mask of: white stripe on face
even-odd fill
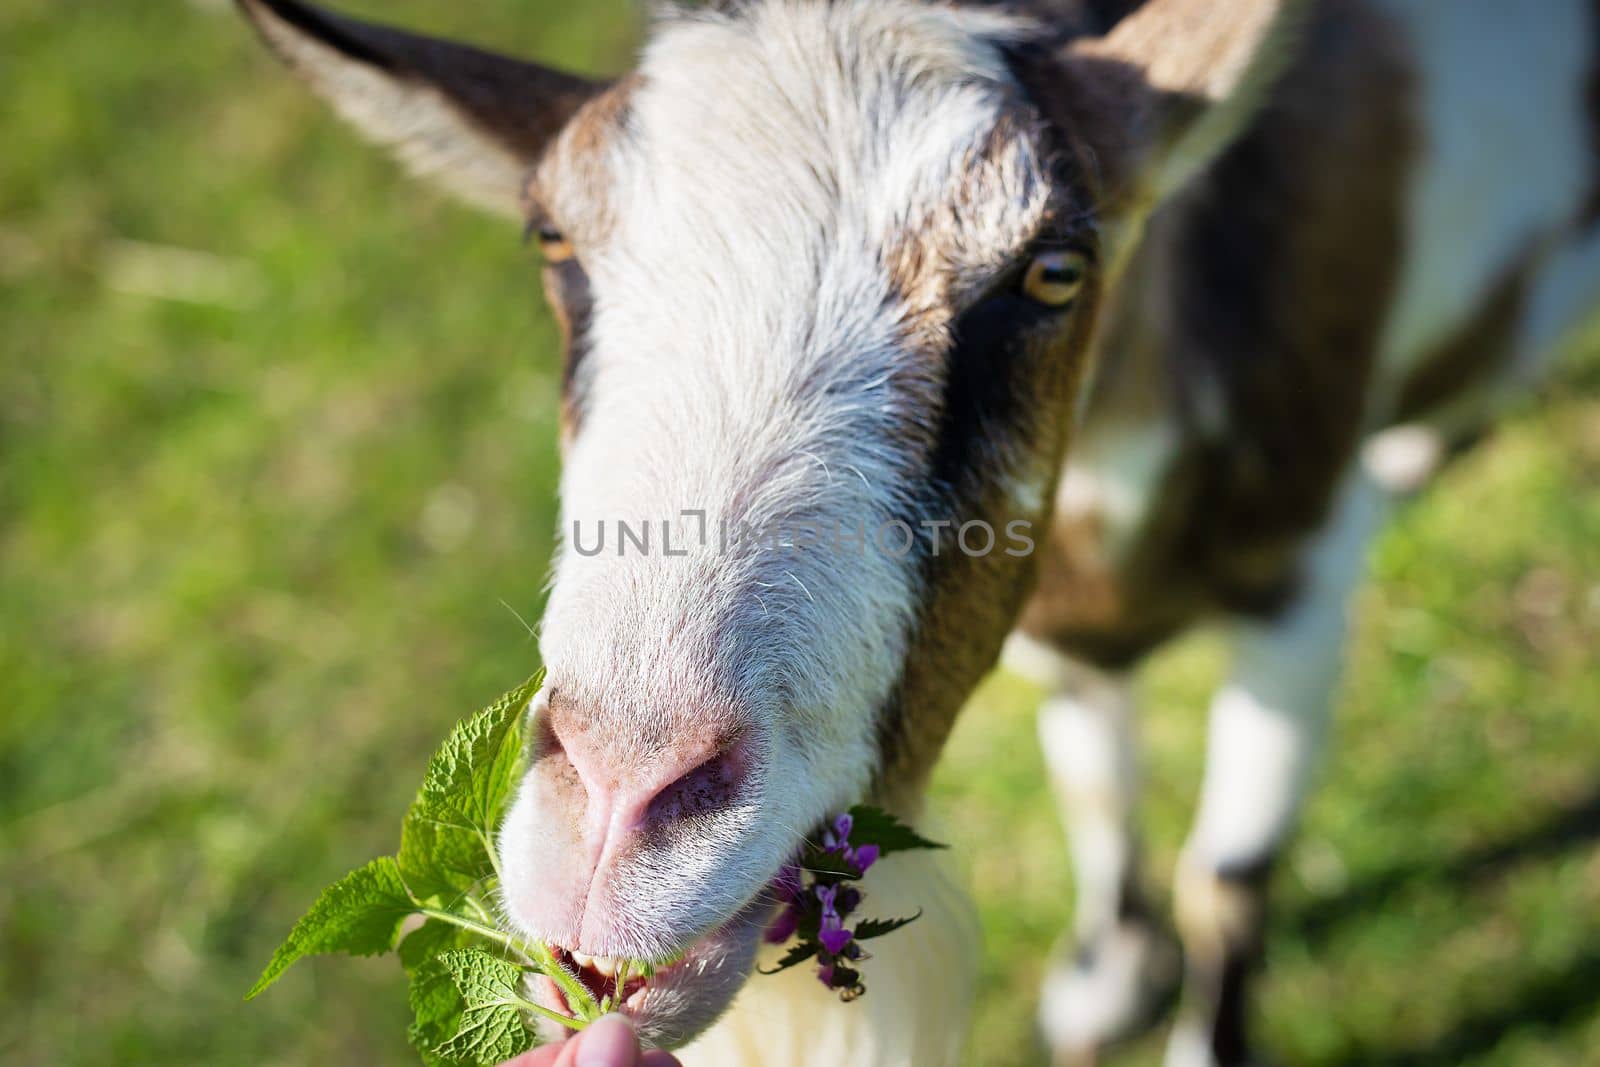
[[[646,53],[619,137],[601,153],[606,189],[574,185],[569,145],[559,146],[541,179],[549,213],[575,243],[595,297],[585,358],[583,427],[569,449],[563,484],[564,533],[576,523],[591,541],[601,520],[652,524],[703,508],[713,544],[688,543],[686,557],[563,554],[547,615],[542,648],[553,670],[600,708],[628,708],[631,717],[684,702],[660,688],[698,678],[702,697],[784,716],[799,745],[790,771],[817,785],[782,815],[798,822],[861,791],[872,768],[873,716],[897,676],[920,591],[918,556],[871,551],[873,531],[925,503],[928,455],[944,379],[938,357],[907,340],[931,324],[936,337],[963,294],[1005,265],[1041,223],[1048,189],[1028,131],[997,151],[988,142],[1011,98],[998,51],[971,31],[1011,25],[914,4],[767,4],[737,19],[703,15],[665,25]],[[722,523],[760,525],[787,520],[869,533],[867,553],[766,553],[716,545]],[[923,288],[910,295],[892,260],[919,228]],[[620,736],[640,732],[638,721],[612,723]],[[953,189],[965,210],[952,219]]]

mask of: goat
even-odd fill
[[[1040,1026],[1060,1062],[1078,1062],[1148,1024],[1181,975],[1177,950],[1140,887],[1133,808],[1132,671],[1154,647],[1204,620],[1231,627],[1235,662],[1212,707],[1206,780],[1175,886],[1185,1001],[1169,1045],[1168,1067],[1252,1063],[1245,1020],[1271,865],[1293,823],[1325,736],[1351,592],[1382,522],[1580,332],[1600,286],[1595,144],[1596,8],[1579,0],[1547,0],[1533,13],[1478,0],[1137,0],[1002,6],[905,0],[758,0],[662,10],[634,73],[602,82],[336,15],[294,0],[239,0],[264,39],[356,128],[472,201],[522,218],[544,247],[546,291],[564,332],[562,531],[540,646],[550,683],[537,705],[530,769],[502,834],[504,908],[521,929],[588,956],[678,957],[625,1005],[644,1036],[699,1064],[953,1064],[963,1049],[976,931],[969,904],[933,862],[893,857],[867,883],[885,909],[924,907],[928,918],[884,943],[863,1003],[829,1010],[826,991],[796,972],[748,986],[775,873],[822,817],[866,795],[911,817],[962,701],[1002,654],[1050,688],[1039,729],[1071,832],[1078,896],[1073,936],[1042,987]],[[630,541],[586,547],[582,532],[610,520]]]

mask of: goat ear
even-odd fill
[[[296,0],[238,0],[239,5],[268,45],[348,121],[370,139],[391,148],[415,172],[434,179],[478,205],[507,214],[516,214],[526,172],[578,108],[605,88],[605,84],[447,41],[424,37],[334,14]]]
[[[1065,60],[1074,90],[1082,95],[1079,116],[1106,174],[1108,196],[1130,196],[1136,209],[1153,207],[1194,176],[1246,129],[1293,57],[1312,4],[1306,0],[1239,0],[1223,5],[1211,0],[1146,0],[1102,37],[1079,38],[1068,45]]]

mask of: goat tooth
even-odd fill
[[[595,958],[583,953],[573,951],[568,952],[574,963],[581,967],[590,967],[594,966],[596,962]]]
[[[608,977],[614,977],[619,967],[619,960],[613,957],[595,957],[592,962],[592,966],[602,975]]]

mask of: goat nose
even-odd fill
[[[567,762],[584,791],[584,834],[599,861],[607,843],[723,810],[737,800],[750,776],[750,745],[743,735],[688,733],[642,755],[630,744],[609,743],[593,729],[572,729],[549,723],[542,733],[539,758]]]

